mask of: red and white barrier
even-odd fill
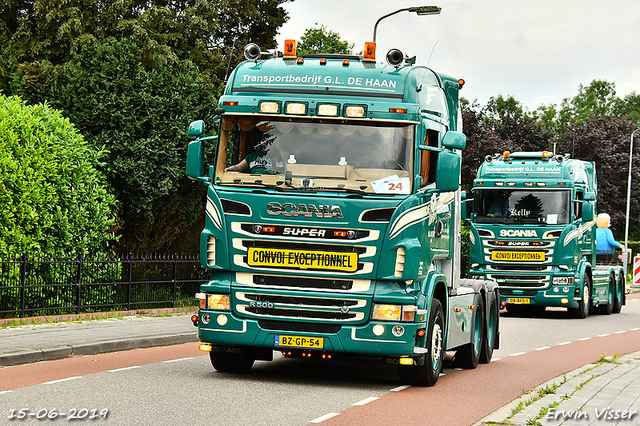
[[[634,265],[633,272],[634,270],[633,277],[633,284],[636,285],[640,285],[640,255],[636,255],[634,259]]]

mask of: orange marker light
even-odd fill
[[[285,45],[283,55],[283,59],[294,59],[297,57],[296,48],[296,41],[292,39],[286,39],[285,41]]]
[[[405,108],[389,108],[389,112],[392,113],[407,113],[407,109]]]
[[[376,43],[372,42],[365,42],[365,44],[363,56],[363,62],[375,62],[375,57]]]
[[[504,151],[503,154],[503,158],[510,158],[510,152],[508,151]]]

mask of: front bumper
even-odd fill
[[[242,346],[265,348],[276,350],[295,349],[314,350],[337,353],[345,353],[376,356],[404,356],[417,357],[424,352],[424,338],[418,338],[418,330],[426,330],[426,321],[420,322],[403,322],[371,321],[362,325],[349,325],[343,324],[333,332],[321,332],[295,331],[296,322],[281,323],[292,326],[287,329],[276,329],[272,323],[266,328],[262,327],[258,320],[237,317],[233,312],[225,311],[199,310],[198,333],[201,341],[215,345]],[[276,336],[284,336],[323,338],[323,348],[298,347],[294,346],[276,346]],[[373,330],[375,325],[383,325],[384,331],[379,335],[374,334]],[[401,326],[405,331],[397,337],[392,331],[395,326]],[[209,316],[208,321],[205,315]]]

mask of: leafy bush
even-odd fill
[[[116,206],[115,198],[110,192],[104,175],[99,169],[104,166],[103,160],[108,152],[91,148],[72,124],[57,111],[46,105],[27,106],[19,97],[6,97],[0,93],[0,206],[0,253],[66,254],[101,253],[109,250],[116,222],[114,214]]]

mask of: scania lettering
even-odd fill
[[[211,270],[211,279],[199,288],[200,310],[196,322],[202,350],[208,350],[214,369],[223,372],[247,372],[257,360],[272,360],[274,355],[337,360],[337,354],[377,357],[383,363],[396,365],[403,383],[427,386],[435,384],[443,368],[447,350],[456,364],[469,369],[490,361],[499,341],[497,284],[492,281],[460,279],[461,153],[467,143],[461,127],[458,93],[464,82],[414,64],[412,58],[384,64],[369,56],[316,54],[298,57],[293,50],[260,58],[253,44],[246,49],[247,60],[233,70],[215,113],[216,136],[205,136],[203,120],[190,123],[190,142],[187,157],[187,174],[207,187],[206,223],[200,239],[202,266]],[[269,156],[261,165],[273,165],[273,170],[228,170],[246,157]],[[205,150],[205,143],[214,143],[212,150]],[[205,160],[205,152],[216,152]]]
[[[625,303],[625,280],[623,267],[614,265],[601,265],[596,263],[595,237],[595,219],[597,191],[596,169],[594,163],[545,152],[506,152],[487,157],[479,168],[473,187],[473,208],[470,212],[470,273],[473,277],[496,281],[499,285],[501,306],[511,312],[529,312],[550,307],[566,307],[574,317],[584,318],[594,311],[617,314]]]

